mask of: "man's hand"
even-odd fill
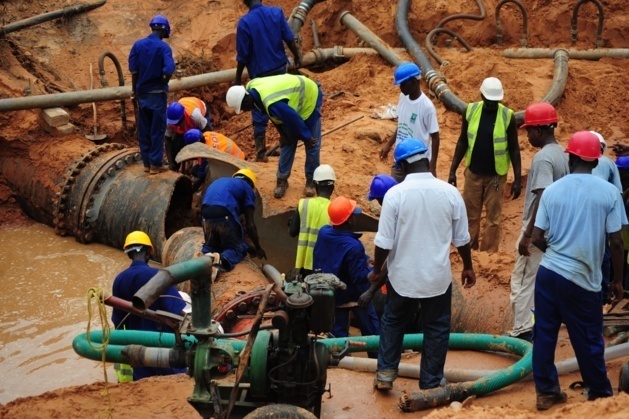
[[[380,151],[379,155],[381,161],[385,161],[386,160],[391,148],[391,147],[388,142],[387,144],[384,145]]]
[[[300,53],[294,56],[294,68],[297,69],[301,67],[302,67],[302,56],[301,51]]]
[[[473,269],[469,269],[467,270],[463,270],[461,274],[461,278],[462,284],[465,288],[470,288],[474,286],[476,282],[476,278],[475,273]]]
[[[523,256],[527,257],[531,255],[529,249],[531,243],[531,239],[530,235],[529,237],[523,235],[518,245],[518,253]]]
[[[305,147],[309,149],[312,148],[316,147],[318,143],[318,139],[313,137],[309,140],[304,142]]]
[[[622,300],[624,295],[624,292],[622,287],[622,283],[618,282],[612,282],[610,285],[610,294],[608,299],[611,299],[612,304],[616,304]]]
[[[627,154],[629,154],[629,145],[622,144],[617,142],[618,143],[613,144],[611,147],[614,153],[618,156],[623,156]]]
[[[373,299],[374,293],[372,293],[371,289],[370,289],[366,291],[359,297],[358,302],[358,306],[362,309],[366,309]]]
[[[265,252],[262,247],[258,247],[256,250],[257,257],[261,259],[263,259],[261,258],[267,259],[267,257]]]
[[[448,183],[456,187],[457,185],[456,172],[451,172],[449,175],[448,179]]]
[[[520,196],[521,192],[521,181],[514,181],[510,193],[510,197],[511,195],[513,200],[514,200],[518,198]]]
[[[381,280],[383,276],[382,272],[380,273],[374,273],[376,272],[372,270],[368,275],[367,278],[370,284],[374,284]]]

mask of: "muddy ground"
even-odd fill
[[[235,24],[246,9],[240,1],[211,1],[109,0],[104,6],[79,16],[60,19],[0,37],[0,98],[22,97],[29,88],[32,95],[90,89],[90,63],[95,88],[101,87],[96,63],[101,52],[110,51],[120,59],[128,85],[127,57],[133,41],[148,34],[147,23],[156,12],[168,16],[174,31],[169,41],[183,76],[235,67]],[[346,63],[332,63],[302,71],[320,83],[326,95],[323,110],[323,131],[363,114],[365,118],[324,138],[320,161],[333,165],[338,179],[336,193],[355,199],[369,212],[378,212],[365,198],[371,176],[389,171],[390,162],[378,161],[378,150],[395,129],[395,122],[369,118],[373,108],[396,103],[399,91],[392,83],[392,67],[378,56],[359,56]],[[505,105],[519,111],[544,96],[553,78],[553,59],[521,60],[502,58],[501,50],[519,46],[521,20],[519,11],[511,4],[502,9],[501,18],[505,34],[502,48],[496,45],[495,0],[484,0],[487,16],[483,21],[457,20],[445,24],[475,47],[468,53],[455,41],[449,49],[441,35],[435,49],[450,65],[440,68],[452,90],[465,102],[480,100],[478,88],[486,76],[500,77],[505,88]],[[570,60],[567,87],[557,107],[559,117],[558,140],[565,146],[571,133],[585,129],[601,132],[609,143],[628,142],[627,102],[628,60],[604,58],[598,61]],[[66,108],[78,133],[60,138],[51,137],[38,126],[38,110],[0,113],[0,158],[18,155],[34,160],[33,171],[60,172],[71,163],[67,157],[94,146],[83,136],[93,130],[91,104]],[[502,333],[509,322],[509,285],[524,198],[504,201],[503,236],[498,254],[474,253],[478,284],[466,295],[494,315],[483,321],[496,333]],[[357,36],[338,22],[338,14],[347,9],[393,47],[402,47],[394,24],[396,1],[328,0],[314,8],[309,17],[315,19],[322,47],[361,45]],[[570,21],[575,0],[543,0],[525,3],[528,14],[528,47],[591,49],[595,42],[597,16],[594,4],[584,4],[579,15],[579,37],[575,46],[571,46]],[[116,416],[179,417],[194,413],[184,399],[192,392],[191,380],[182,377],[152,379],[111,390]],[[375,396],[370,389],[371,375],[335,370],[328,376],[336,391],[334,399],[324,401],[324,413],[330,417],[393,417],[398,397]],[[107,405],[101,397],[102,383],[84,387],[58,390],[35,398],[19,399],[0,408],[0,417],[92,416]],[[254,155],[249,115],[235,115],[226,108],[223,98],[229,83],[170,94],[170,101],[186,95],[201,96],[209,105],[216,130],[234,139],[250,158]],[[526,418],[535,414],[533,388],[531,382],[514,385],[476,403],[470,412],[479,417],[517,416]],[[456,13],[479,14],[477,5],[471,0],[461,2],[416,0],[412,4],[408,22],[415,39],[423,45],[427,33],[446,17]],[[278,157],[256,167],[266,205],[278,210],[295,206],[304,186],[303,153],[299,149],[287,195],[281,200],[271,199]],[[629,47],[629,5],[623,1],[602,0],[605,16],[602,38],[605,48]],[[462,119],[431,97],[437,108],[441,140],[437,176],[446,179]],[[132,108],[127,100],[128,127],[123,130],[118,102],[97,102],[99,130],[107,134],[110,141],[134,145]],[[608,417],[627,411],[627,397],[584,404],[582,395],[572,393],[567,406],[550,410],[557,417],[579,417],[590,413]],[[0,4],[4,24],[71,5],[71,1],[57,0],[30,2],[7,0]],[[30,223],[19,207],[12,191],[0,175],[0,219],[3,230]],[[528,144],[524,130],[519,131],[524,180],[535,150]],[[293,0],[273,0],[265,3],[282,6],[287,16],[297,3]],[[313,47],[309,22],[303,29],[305,52]],[[565,336],[558,350],[558,358],[573,356]],[[117,85],[113,64],[105,62],[109,85]],[[611,382],[616,383],[620,360],[609,363]],[[410,380],[399,387],[413,391],[417,385]],[[273,145],[277,136],[270,127],[267,142]],[[578,380],[578,374],[563,378],[562,385]],[[460,262],[454,257],[454,272],[460,271]],[[460,167],[458,174],[460,188],[464,177]],[[46,187],[54,189],[59,187],[52,181]],[[452,414],[446,409],[436,416]],[[174,397],[165,400],[165,390]]]

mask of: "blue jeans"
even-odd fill
[[[154,166],[160,166],[163,164],[164,144],[164,137],[167,125],[166,121],[167,95],[164,91],[164,93],[152,93],[139,95],[138,98],[139,109],[138,114],[139,119],[138,124],[138,138],[140,151],[143,163],[145,167]]]
[[[535,313],[533,357],[533,375],[538,394],[556,394],[560,392],[557,370],[554,364],[555,351],[560,327],[562,322],[566,324],[570,340],[576,356],[583,380],[590,396],[605,397],[613,394],[610,382],[607,376],[604,354],[605,347],[602,333],[603,319],[599,293],[586,290],[547,268],[540,266],[537,273],[535,285]]]
[[[314,171],[320,164],[321,132],[321,116],[322,94],[320,91],[317,104],[311,116],[307,119],[304,122],[310,131],[311,137],[317,139],[317,145],[313,147],[304,147],[306,151],[305,171],[306,179],[312,179]],[[288,179],[290,176],[297,146],[296,135],[283,125],[277,125],[278,129],[285,137],[287,141],[280,149],[280,156],[278,170],[276,176],[279,179]]]
[[[205,243],[202,249],[202,253],[218,252],[221,256],[221,260],[223,267],[226,271],[231,271],[247,254],[248,245],[244,242],[244,235],[241,224],[232,216],[223,216],[225,217],[205,219],[203,221],[203,226],[205,237]]]
[[[261,134],[265,134],[266,132],[267,126],[269,119],[268,115],[254,107],[251,112],[253,126],[254,136]]]
[[[387,289],[387,297],[381,323],[380,339],[378,361],[378,371],[387,370],[398,370],[402,350],[404,333],[413,314],[417,309],[417,305],[421,303],[421,324],[424,335],[421,352],[420,374],[419,385],[420,389],[438,388],[443,377],[450,332],[452,285],[450,285],[444,294],[429,298],[410,298],[399,295],[389,282]]]

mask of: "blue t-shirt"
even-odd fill
[[[335,290],[336,305],[341,305],[353,301],[357,301],[361,294],[368,290],[370,286],[367,277],[372,268],[368,263],[369,258],[365,253],[365,248],[359,239],[362,235],[347,231],[335,230],[330,224],[322,227],[319,231],[313,254],[313,268],[321,270],[325,273],[333,274],[347,285],[347,290]]]
[[[605,246],[606,234],[621,231],[621,215],[623,209],[621,197],[616,187],[591,174],[569,174],[546,188],[541,199],[534,226],[548,232],[548,247],[542,258],[541,265],[553,271],[586,290],[596,292],[601,291],[601,267]]]
[[[251,207],[255,208],[255,194],[252,187],[245,180],[237,178],[231,178],[226,177],[219,178],[212,182],[206,191],[203,200],[202,205],[220,206],[226,208],[239,224],[239,216],[244,213],[245,207]]]
[[[136,41],[131,49],[129,57],[129,72],[138,74],[136,89],[136,94],[144,94],[156,91],[168,91],[168,84],[163,81],[163,75],[172,75],[175,70],[175,64],[172,54],[172,49],[168,44],[161,40],[158,35],[152,33],[147,37]]]
[[[238,21],[236,39],[237,61],[246,65],[251,79],[265,75],[270,75],[270,73],[286,66],[288,62],[283,42],[289,42],[294,39],[294,35],[287,23],[281,8],[273,6],[258,4],[252,6],[247,14]]]

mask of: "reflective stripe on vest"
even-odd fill
[[[309,119],[316,106],[318,95],[318,87],[315,82],[305,77],[288,74],[252,79],[247,85],[247,90],[254,89],[258,92],[266,113],[269,114],[268,109],[269,106],[281,100],[288,100],[288,105],[299,113],[303,120]],[[283,122],[274,117],[270,117],[277,125]]]
[[[495,161],[495,170],[498,175],[503,175],[507,174],[510,163],[510,157],[508,152],[507,129],[510,123],[514,113],[512,110],[499,103],[496,120],[493,133],[493,145]],[[471,162],[472,152],[476,138],[482,112],[483,101],[469,104],[466,111],[466,119],[468,123],[468,129],[467,133],[468,143],[468,148],[466,154],[466,166],[470,166]]]
[[[328,207],[330,203],[329,199],[321,197],[306,199],[301,199],[298,205],[298,209],[300,217],[300,230],[298,240],[297,253],[295,267],[313,270],[313,252],[320,228],[325,225],[329,224]]]
[[[231,155],[237,158],[244,160],[245,156],[244,152],[230,139],[223,135],[219,133],[209,131],[211,132],[204,132],[203,135],[205,140],[205,144],[214,148],[220,151]]]
[[[171,129],[178,134],[182,135],[190,129],[194,128],[198,128],[192,120],[191,117],[192,112],[197,108],[200,110],[202,116],[206,117],[207,109],[206,104],[201,100],[197,98],[193,97],[184,97],[178,101],[185,109],[183,117],[183,124],[174,125],[170,125]]]
[[[119,383],[129,382],[133,382],[133,368],[129,365],[125,364],[115,363],[114,365],[114,369],[118,379]]]

